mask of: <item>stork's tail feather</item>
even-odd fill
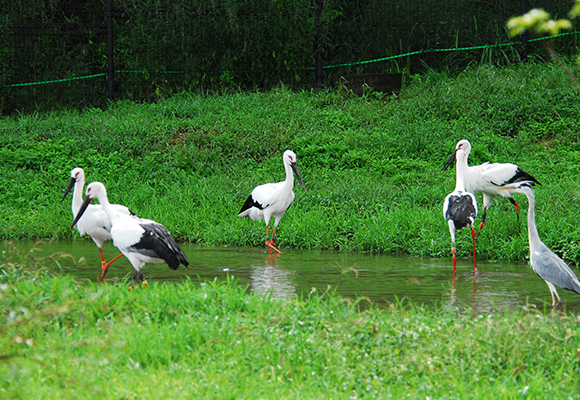
[[[139,242],[129,248],[131,250],[136,250],[141,253],[157,258],[163,259],[172,270],[178,270],[180,263],[187,267],[189,264],[188,259],[168,230],[163,226],[156,223],[144,224],[139,225],[145,230]]]
[[[164,260],[172,270],[177,270],[182,263],[186,267],[188,267],[189,263],[188,259],[179,246],[175,242],[174,246],[176,246],[175,251],[169,254]]]
[[[528,183],[533,186],[534,184],[541,185],[534,177],[529,174],[518,167],[514,176],[508,181],[505,183],[508,184],[521,182],[525,182]]]
[[[252,207],[255,207],[259,209],[263,209],[262,205],[254,200],[252,196],[250,194],[242,207],[240,213],[239,211],[238,217],[244,217],[248,215]]]

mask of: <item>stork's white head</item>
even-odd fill
[[[290,166],[294,163],[296,163],[296,154],[291,150],[286,150],[283,154],[283,158],[284,164],[286,164]]]
[[[456,151],[461,151],[465,152],[466,155],[469,155],[471,150],[471,145],[469,141],[464,139],[459,141],[456,146]]]
[[[456,146],[454,150],[444,165],[442,171],[446,170],[452,163],[456,159],[461,162],[467,159],[470,153],[471,149],[471,145],[469,141],[464,139],[459,141]]]
[[[284,164],[289,166],[290,167],[291,167],[303,188],[304,188],[305,191],[306,189],[297,166],[296,158],[296,154],[291,150],[286,150],[283,155],[283,160]]]
[[[73,179],[77,182],[83,181],[84,182],[85,177],[84,170],[81,168],[78,167],[71,170],[71,179]]]
[[[98,182],[94,182],[89,184],[86,191],[86,195],[80,208],[75,217],[71,226],[71,230],[75,226],[82,216],[90,204],[94,199],[98,199],[101,204],[108,203],[107,194],[105,187],[102,183]]]
[[[62,204],[68,194],[72,189],[76,182],[80,183],[82,187],[83,186],[85,177],[83,169],[78,167],[71,170],[71,177],[68,185],[65,191],[65,193],[60,203]]]
[[[90,184],[89,184],[86,191],[86,195],[85,198],[89,196],[90,200],[97,199],[101,200],[107,198],[107,192],[105,186],[100,182],[94,182]]]

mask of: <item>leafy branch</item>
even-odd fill
[[[539,35],[557,35],[563,30],[569,30],[573,27],[570,19],[561,19],[555,20],[551,18],[550,14],[543,9],[539,8],[535,8],[521,16],[511,18],[507,21],[506,26],[511,37],[519,35],[525,32],[532,31]],[[574,74],[566,64],[561,59],[555,51],[553,40],[546,41],[545,50],[550,58],[561,65],[577,87],[580,88],[580,83]],[[580,16],[580,0],[576,0],[574,5],[568,15],[571,20]],[[576,58],[576,62],[580,67],[580,56]]]

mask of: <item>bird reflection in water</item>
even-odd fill
[[[275,298],[283,298],[294,297],[296,294],[296,288],[289,276],[295,274],[295,271],[285,269],[276,264],[281,255],[272,253],[268,255],[263,263],[255,264],[251,266],[250,279],[250,288],[252,292],[262,295],[269,295]]]
[[[457,306],[457,274],[453,273],[452,286],[450,296],[450,302],[448,306],[453,307]],[[478,275],[477,273],[473,275],[473,283],[472,302],[471,306],[475,313],[477,313],[477,279]]]

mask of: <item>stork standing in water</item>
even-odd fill
[[[293,190],[294,178],[293,171],[305,191],[306,189],[297,166],[295,153],[290,150],[286,150],[283,155],[283,161],[287,178],[284,181],[276,183],[269,183],[258,186],[253,190],[242,207],[238,217],[247,217],[253,220],[264,220],[266,224],[267,230],[265,244],[270,248],[270,252],[274,250],[279,253],[281,253],[273,244],[277,226],[285,212],[289,208],[293,201],[295,196]],[[269,222],[272,216],[275,218],[274,228],[271,238],[269,235]]]
[[[109,203],[105,186],[99,182],[93,182],[88,186],[84,200],[71,226],[71,230],[81,218],[92,200],[97,198],[111,222],[111,229],[110,234],[114,244],[129,260],[135,270],[133,281],[139,276],[146,285],[146,279],[142,272],[142,267],[147,263],[155,263],[166,262],[172,270],[178,270],[180,263],[187,267],[189,263],[187,258],[168,230],[162,225],[154,221],[124,214],[119,212]]]
[[[451,250],[453,259],[454,275],[456,274],[456,258],[455,235],[455,231],[465,227],[470,226],[471,230],[473,245],[474,271],[477,272],[475,244],[475,237],[474,222],[477,215],[477,204],[475,196],[470,192],[466,191],[464,183],[464,176],[457,173],[456,186],[453,192],[446,196],[443,207],[443,213],[445,218],[448,222],[452,245]],[[463,159],[467,160],[468,153],[459,148],[456,154],[458,164]]]
[[[499,189],[508,190],[514,193],[524,193],[528,199],[528,231],[530,255],[530,261],[533,271],[546,282],[549,288],[552,300],[552,306],[558,306],[562,304],[561,300],[554,285],[556,285],[564,289],[580,294],[580,283],[577,277],[568,265],[542,242],[539,237],[535,221],[535,197],[532,187],[527,183],[516,183]],[[556,304],[554,296],[559,300]]]
[[[458,180],[460,175],[463,177],[465,191],[473,193],[479,191],[483,192],[483,201],[484,209],[479,229],[482,229],[486,220],[486,211],[494,196],[500,195],[509,199],[511,203],[515,206],[518,220],[519,220],[519,206],[512,196],[514,190],[498,190],[500,187],[514,183],[528,183],[529,185],[540,184],[534,177],[524,171],[515,164],[507,163],[486,163],[475,166],[468,166],[467,160],[471,150],[471,145],[469,141],[465,140],[461,140],[457,144],[455,149],[443,167],[442,171],[446,170],[456,158],[456,175]],[[457,155],[459,151],[465,152],[466,156],[460,159]]]
[[[102,246],[104,242],[111,239],[110,231],[111,229],[111,222],[101,205],[90,205],[81,218],[77,221],[77,227],[81,236],[86,233],[91,237],[99,249],[101,258],[102,278],[104,280],[108,269],[111,264],[124,254],[120,254],[109,262],[105,262]],[[82,193],[85,181],[85,175],[82,168],[74,168],[71,172],[71,177],[62,199],[61,205],[74,186],[72,197],[72,208],[73,218],[77,215],[83,201]],[[126,207],[121,205],[113,204],[109,206],[116,212],[127,215],[135,215]]]

